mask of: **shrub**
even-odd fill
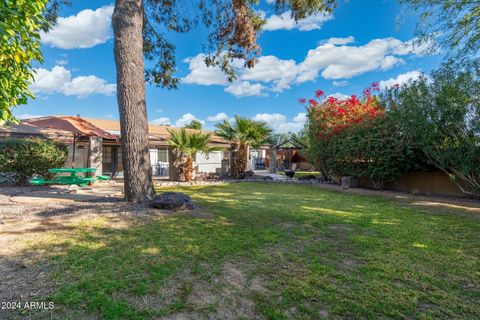
[[[480,197],[480,67],[478,63],[467,66],[463,66],[450,62],[431,74],[430,78],[423,77],[399,88],[394,88],[388,92],[385,99],[396,119],[401,131],[405,133],[430,163],[448,175],[464,193]]]
[[[27,138],[25,139],[10,139],[0,140],[0,172],[12,174],[15,178],[15,182],[19,184],[25,184],[32,175],[38,175],[46,179],[52,178],[52,174],[48,172],[48,169],[56,167],[63,167],[68,154],[68,150],[65,146],[61,146],[47,140],[38,138]]]
[[[307,111],[310,154],[314,156],[318,167],[326,179],[330,178],[332,174],[341,175],[352,175],[369,178],[374,188],[382,188],[385,183],[396,178],[412,166],[414,153],[409,136],[402,134],[393,118],[386,109],[379,96],[373,95],[372,92],[378,90],[378,84],[374,84],[366,89],[360,99],[354,95],[346,99],[338,99],[330,97],[321,102],[317,100],[323,95],[323,91],[317,91],[316,98],[308,101]],[[306,103],[306,99],[301,101]]]

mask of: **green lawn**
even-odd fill
[[[322,319],[469,319],[480,318],[480,228],[479,217],[435,212],[428,213],[400,206],[391,200],[378,197],[344,194],[309,186],[253,183],[236,183],[227,185],[175,188],[191,195],[211,216],[199,218],[180,214],[171,216],[132,219],[126,227],[112,226],[107,217],[92,219],[59,233],[50,233],[33,244],[33,249],[42,250],[53,260],[51,276],[57,287],[49,299],[54,300],[59,318],[152,319],[177,315],[178,319],[199,318],[234,319]]]
[[[320,172],[316,171],[296,171],[295,174],[294,178],[297,178],[308,175],[320,175]],[[283,171],[278,171],[277,174],[284,175],[285,175],[285,172]]]

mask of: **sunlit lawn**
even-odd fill
[[[297,178],[309,175],[320,175],[320,172],[316,171],[296,171],[294,177]],[[277,174],[284,175],[285,175],[285,172],[283,171],[278,171]]]
[[[126,228],[112,227],[107,218],[92,219],[60,234],[48,234],[34,243],[32,249],[47,250],[47,255],[53,256],[52,279],[57,285],[54,294],[47,298],[55,301],[58,318],[149,319],[178,315],[182,318],[201,318],[328,319],[423,319],[480,318],[480,226],[478,218],[451,214],[426,213],[402,207],[385,198],[338,193],[310,186],[254,183],[236,183],[228,185],[179,188],[175,190],[188,193],[203,209],[211,214],[212,218],[198,218],[182,215],[134,219]]]

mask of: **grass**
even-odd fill
[[[55,311],[62,319],[96,317],[104,319],[150,319],[177,314],[181,317],[231,319],[248,318],[281,319],[452,319],[480,318],[479,243],[480,226],[478,218],[463,215],[428,213],[400,206],[391,200],[378,197],[344,194],[309,186],[253,183],[237,183],[216,186],[178,187],[176,191],[186,192],[212,216],[208,219],[179,214],[170,216],[132,219],[125,227],[113,226],[107,217],[91,219],[74,225],[62,232],[49,233],[34,243],[32,249],[42,252],[52,261],[51,277],[56,285],[55,293],[46,298],[56,303]]]

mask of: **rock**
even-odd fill
[[[274,180],[273,177],[269,176],[263,176],[263,180]]]
[[[79,191],[79,186],[77,185],[69,185],[67,190],[66,193],[77,193],[78,189]]]
[[[155,208],[159,209],[174,210],[194,210],[194,205],[190,197],[184,193],[176,192],[165,192],[159,195],[156,195],[151,204]]]
[[[249,170],[245,172],[245,177],[253,177],[255,175],[254,171],[250,170]]]
[[[343,189],[353,188],[357,188],[359,186],[359,182],[357,178],[353,176],[345,176],[341,178],[341,185]]]

